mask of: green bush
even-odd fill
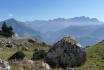
[[[10,57],[9,60],[23,60],[26,55],[21,51],[19,51],[17,52]]]

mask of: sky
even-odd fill
[[[4,19],[14,18],[18,20],[25,21],[41,20],[47,20],[57,18],[71,18],[75,17],[84,16],[93,18],[97,18],[102,21],[104,21],[104,0],[0,0],[0,20],[6,20]]]

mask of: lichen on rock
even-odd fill
[[[46,62],[53,68],[58,67],[56,66],[63,68],[72,67],[76,67],[82,65],[86,60],[86,54],[84,50],[81,46],[77,41],[70,37],[64,37],[64,38],[54,44],[52,48],[48,51],[46,58]]]

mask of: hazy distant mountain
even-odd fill
[[[42,33],[41,35],[41,33],[37,31],[32,29],[29,27],[23,22],[18,21],[12,18],[10,19],[8,19],[0,22],[0,27],[4,21],[9,25],[11,25],[13,27],[14,31],[15,32],[20,36],[26,36],[30,37],[30,36],[34,37],[41,38]]]
[[[40,21],[42,20],[31,21],[33,22],[27,22],[30,26],[32,28],[40,31],[41,32],[45,33],[45,37],[43,37],[45,42],[50,43],[48,44],[52,44],[54,43],[58,40],[62,38],[62,37],[66,35],[70,35],[74,37],[83,45],[90,45],[94,44],[99,41],[103,39],[104,39],[104,22],[102,22],[95,18],[91,18],[83,16],[80,17],[76,17],[68,19],[61,18],[57,18],[52,20],[46,20],[48,21],[44,20]]]
[[[62,18],[58,18],[51,20],[37,20],[30,22],[25,22],[28,23],[30,27],[36,30],[39,30],[43,32],[56,31],[60,30],[67,27],[73,25],[77,25],[75,26],[79,25],[83,26],[88,25],[92,25],[103,24],[103,22],[101,22],[97,19],[95,18],[91,18],[83,16],[79,17],[78,17],[66,19]]]
[[[49,36],[48,34],[47,39],[45,39],[46,42],[51,44],[54,43],[63,37],[68,35],[72,35],[71,36],[76,38],[81,44],[85,46],[86,45],[92,45],[102,40],[104,40],[104,24],[99,24],[101,25],[93,25],[79,26],[70,26],[66,28],[55,32],[49,33]]]
[[[9,24],[7,25],[12,25],[14,29],[15,32],[21,36],[30,36],[34,37],[39,38],[43,41],[49,44],[52,44],[59,40],[63,37],[67,35],[70,35],[74,37],[83,45],[91,45],[97,43],[99,41],[104,39],[104,22],[102,22],[95,18],[91,18],[82,16],[83,17],[77,17],[68,19],[60,18],[55,19],[51,20],[37,20],[29,22],[21,22],[14,19],[9,19],[4,21],[7,22]],[[2,21],[1,23],[0,21],[0,27],[3,22],[3,21]]]
[[[64,23],[67,22],[63,20],[65,19],[59,18],[58,19],[50,20],[37,20],[30,22],[25,22],[28,23],[30,27],[36,30],[41,30],[39,31],[43,32],[56,31],[62,29],[66,27],[62,24]]]

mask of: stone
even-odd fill
[[[78,42],[76,41],[71,37],[65,37],[53,45],[52,49],[51,47],[47,54],[45,59],[46,63],[47,63],[53,68],[57,67],[57,66],[62,68],[65,69],[68,67],[77,67],[83,64],[86,60],[86,54],[84,50]]]
[[[42,66],[48,70],[50,70],[51,69],[49,65],[50,64],[48,64],[44,62],[42,62]]]
[[[45,58],[46,54],[45,50],[44,50],[40,48],[36,49],[35,48],[35,52],[33,54],[32,60],[36,60],[43,59]]]
[[[0,63],[1,67],[0,65],[0,70],[11,70],[11,67],[8,62],[1,59],[0,58]]]

